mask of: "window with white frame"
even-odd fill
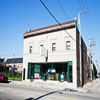
[[[52,43],[52,51],[56,51],[56,43]]]
[[[70,50],[71,46],[71,45],[70,41],[66,41],[66,50]]]
[[[31,55],[32,51],[32,46],[30,46],[29,48],[29,52]]]

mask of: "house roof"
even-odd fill
[[[23,63],[23,58],[10,58],[12,59],[8,59],[6,60],[6,64],[10,64],[17,63]]]
[[[60,25],[59,24],[49,26],[37,29],[33,30],[26,31],[23,35],[23,37],[28,37],[26,36],[35,35],[41,33],[48,32],[60,29],[61,31],[61,29],[64,30],[62,29],[63,28],[61,27],[66,28],[70,27],[74,25],[75,27],[76,23],[76,20],[71,21],[62,23],[61,22]],[[59,26],[62,25],[62,26],[63,27]]]

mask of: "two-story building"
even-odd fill
[[[50,26],[34,30],[30,30],[24,33],[23,38],[24,36],[24,45],[23,64],[23,81],[30,81],[32,78],[34,83],[35,80],[42,80],[48,82],[48,81],[53,82],[55,81],[59,82],[59,83],[64,81],[68,87],[72,87],[75,88],[78,86],[80,86],[80,80],[82,80],[82,84],[86,83],[87,81],[87,74],[86,70],[87,62],[87,49],[85,44],[82,38],[81,39],[81,51],[82,49],[81,57],[82,65],[80,69],[80,43],[79,38],[80,40],[80,35],[78,30],[76,20],[72,20],[74,21],[71,21],[63,23]],[[80,77],[80,72],[83,75],[81,76]]]

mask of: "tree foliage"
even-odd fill
[[[95,64],[93,64],[93,66],[94,76],[98,77],[97,76],[97,70]]]

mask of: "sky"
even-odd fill
[[[23,57],[23,33],[30,29],[32,30],[43,27],[51,25],[57,24],[56,22],[50,15],[41,3],[40,0],[0,0],[0,57],[10,58],[13,58],[15,53],[15,57]],[[78,20],[78,13],[81,13],[87,11],[89,12],[86,14],[81,14],[81,30],[82,36],[87,46],[87,50],[89,47],[89,38],[91,38],[96,39],[93,41],[96,41],[96,45],[91,47],[94,63],[97,59],[99,64],[100,64],[100,55],[99,57],[100,47],[99,45],[100,41],[100,36],[99,32],[100,28],[100,5],[100,0],[42,0],[52,13],[57,19],[60,23],[70,21],[75,19],[75,16]]]

